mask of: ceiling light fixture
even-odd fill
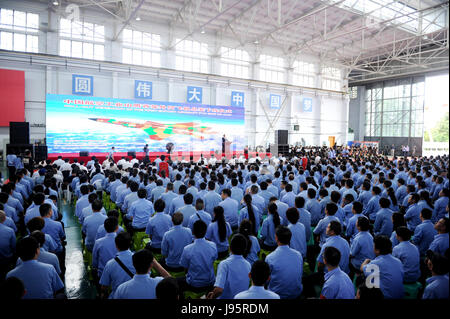
[[[205,34],[205,30],[203,28],[201,31],[202,34]]]
[[[140,21],[141,19],[138,15],[136,18],[136,21]]]
[[[57,1],[53,1],[53,5],[58,6],[59,4],[59,2]]]
[[[259,42],[260,41],[256,40],[255,39],[254,44],[259,44]]]

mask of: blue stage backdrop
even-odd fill
[[[246,146],[244,115],[244,107],[216,106],[197,104],[165,102],[62,95],[46,94],[46,133],[48,153],[75,153],[80,151],[99,152],[108,152],[113,145],[117,152],[140,151],[148,143],[151,152],[165,152],[167,143],[174,143],[174,151],[208,151],[215,150],[222,151],[222,135],[226,133],[226,138],[233,142],[230,149],[240,151]]]

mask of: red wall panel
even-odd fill
[[[25,94],[25,72],[23,71],[0,69],[0,126],[9,126],[9,122],[23,122],[25,119],[24,100]]]

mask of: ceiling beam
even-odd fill
[[[233,8],[241,2],[241,0],[238,0],[231,5],[217,14],[217,15],[213,17],[199,27],[190,32],[185,36],[172,45],[169,46],[169,49],[171,49],[175,48],[177,44],[183,41],[191,36],[195,33],[201,30],[207,25]]]
[[[116,41],[124,29],[129,23],[136,15],[140,8],[146,0],[140,0],[140,1],[133,11],[130,15],[122,25],[120,29],[115,36],[114,35],[113,41]]]

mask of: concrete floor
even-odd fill
[[[69,204],[61,200],[59,210],[64,215],[62,220],[65,226],[65,230],[67,243],[66,250],[66,269],[65,280],[66,294],[69,299],[94,299],[97,293],[95,286],[91,284],[88,278],[87,269],[83,261],[81,232],[81,228],[74,213],[74,205]],[[8,177],[8,171],[0,162],[0,171],[5,181]]]
[[[81,231],[80,226],[74,213],[74,206],[61,201],[60,206],[60,210],[63,214],[63,219],[67,241],[66,252],[66,271],[65,278],[66,294],[69,299],[94,299],[96,296],[96,288],[90,283],[84,262],[83,261]]]

